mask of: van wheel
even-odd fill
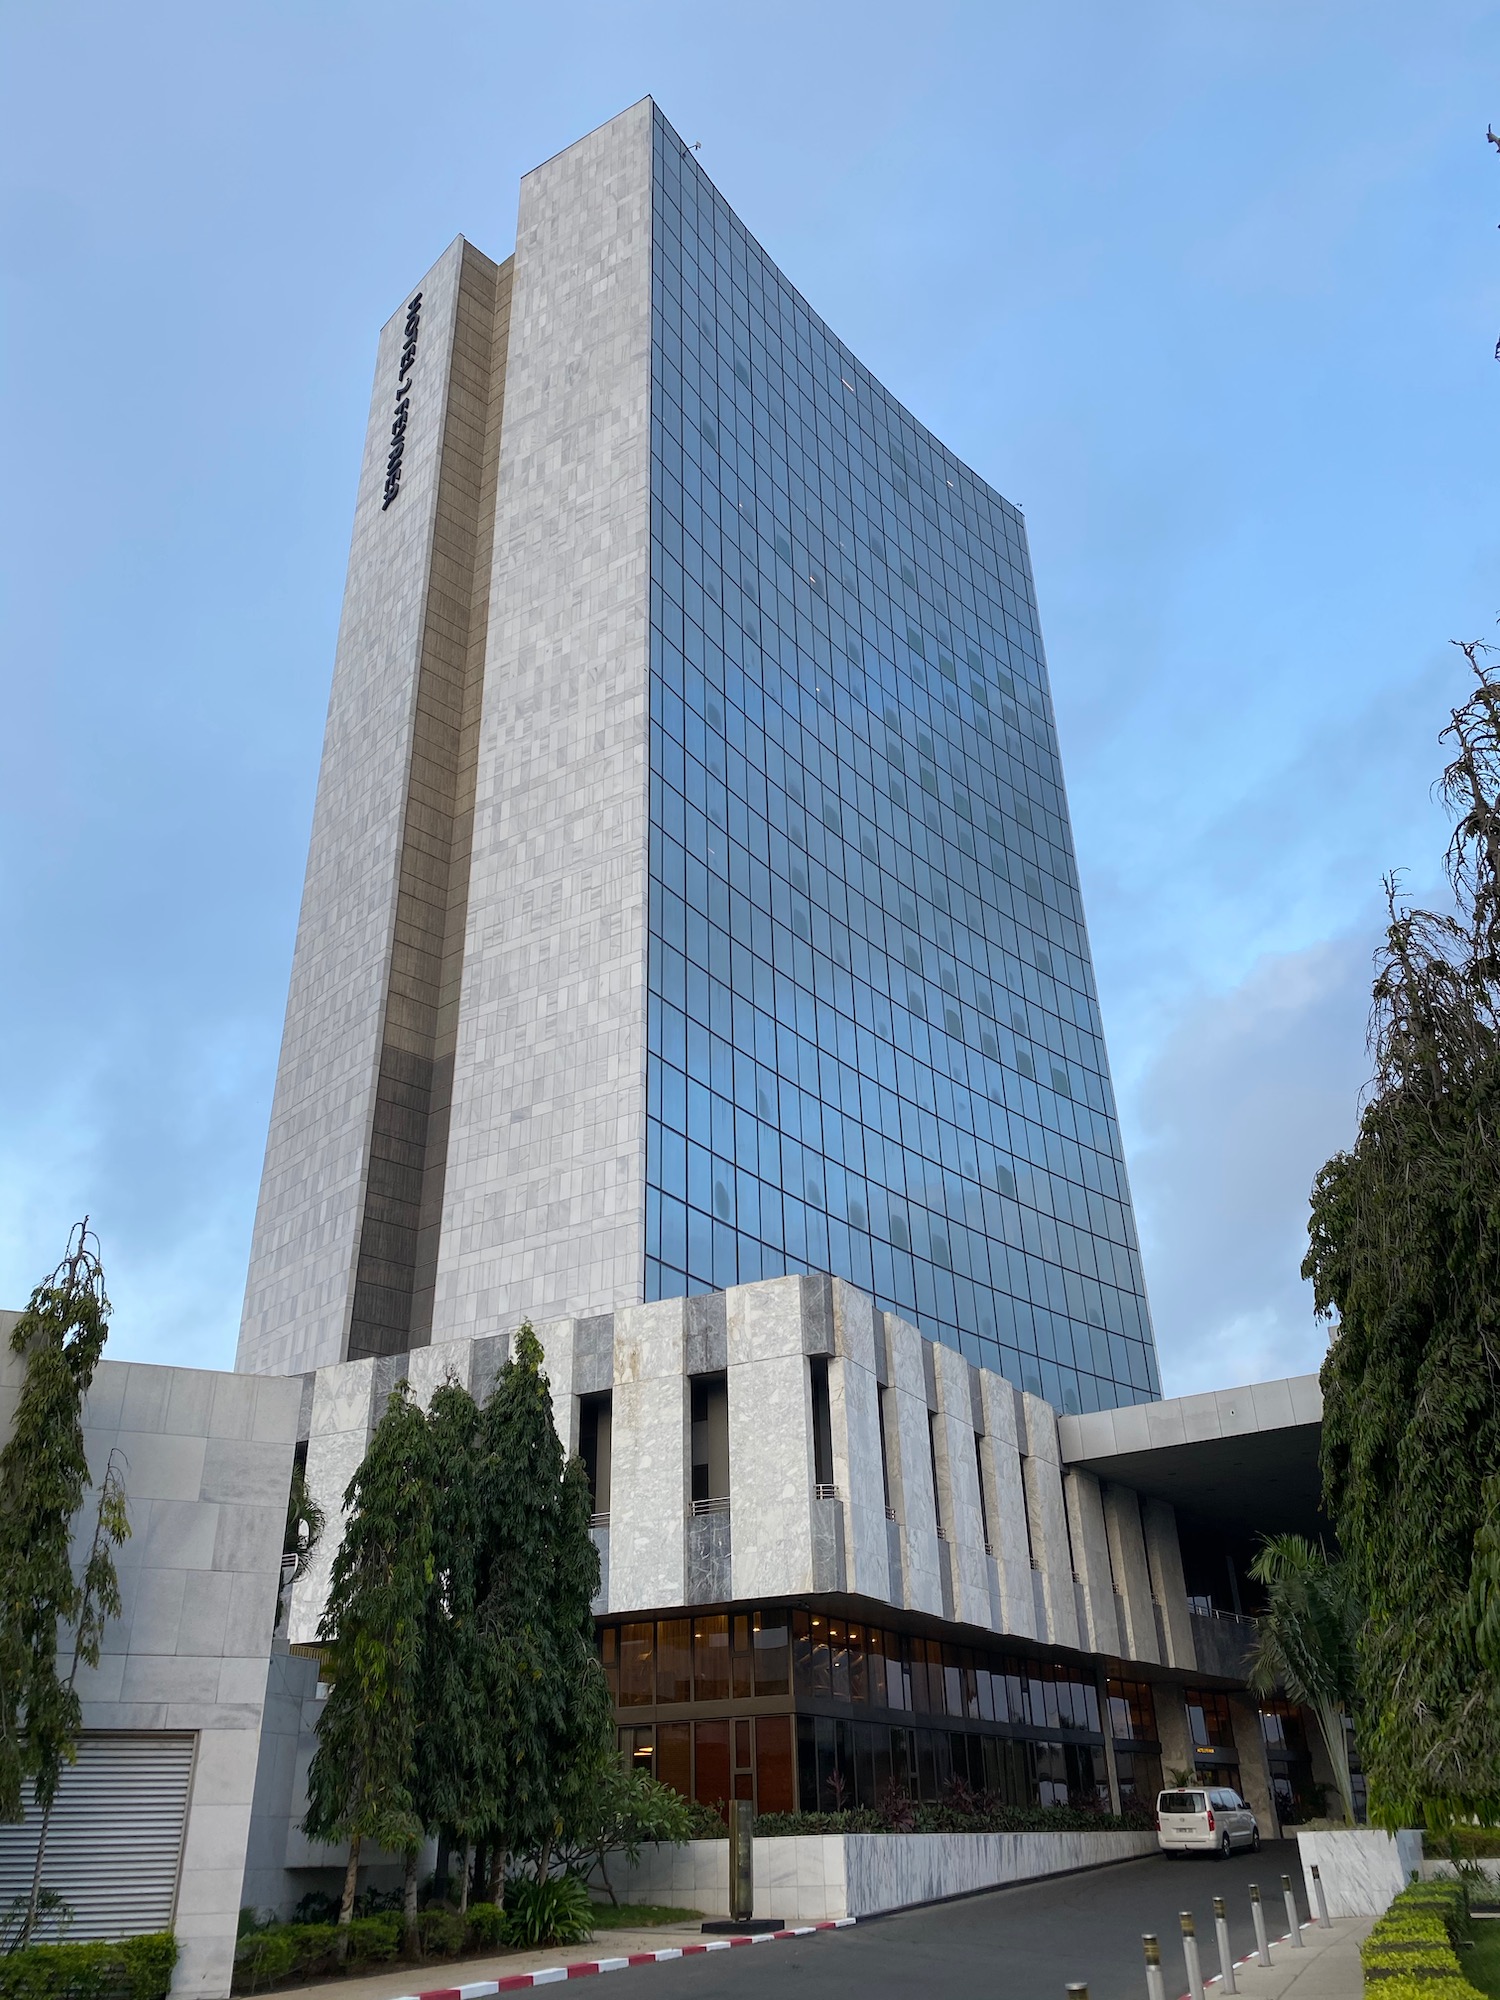
[[[1231,1856],[1233,1846],[1227,1830],[1222,1837],[1220,1848],[1220,1858],[1227,1861]]]

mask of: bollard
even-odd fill
[[[1070,1982],[1065,1985],[1065,1993],[1072,2000],[1089,2000],[1089,1989],[1086,1982]]]
[[[1184,1911],[1179,1914],[1190,2000],[1204,2000],[1204,1991],[1200,1957],[1192,1913]]]
[[[1213,1900],[1214,1921],[1220,1964],[1221,1993],[1233,1995],[1237,1993],[1234,1965],[1232,1958],[1224,1898],[1216,1896]]]
[[[1259,1886],[1251,1882],[1249,1889],[1259,1962],[1262,1967],[1270,1967],[1272,1962]]]
[[[1159,1941],[1155,1934],[1142,1934],[1145,1962],[1148,2000],[1165,2000]]]
[[[754,1816],[751,1801],[735,1800],[729,1805],[729,1832],[730,1916],[733,1921],[744,1922],[753,1919],[753,1836]]]
[[[1318,1922],[1321,1928],[1330,1928],[1330,1920],[1326,1898],[1317,1864],[1311,1864],[1312,1882],[1317,1904]]]
[[[1297,1948],[1305,1948],[1300,1933],[1300,1923],[1290,1876],[1284,1874],[1281,1878],[1284,1899],[1289,1925],[1290,1943]]]

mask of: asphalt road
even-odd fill
[[[784,1995],[793,2000],[863,2000],[949,1994],[975,2000],[1062,2000],[1068,1981],[1087,1981],[1091,2000],[1145,2000],[1141,1934],[1150,1931],[1161,1937],[1167,2000],[1186,1992],[1178,1913],[1188,1908],[1196,1917],[1205,1977],[1218,1970],[1211,1899],[1225,1897],[1235,1958],[1255,1949],[1247,1885],[1259,1881],[1272,1939],[1287,1932],[1280,1876],[1292,1875],[1300,1914],[1306,1920],[1296,1843],[1283,1841],[1223,1862],[1210,1857],[1154,1857],[861,1922],[851,1929],[686,1959],[648,1971],[654,2000],[696,2000],[699,1995]]]

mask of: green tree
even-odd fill
[[[672,1787],[655,1780],[643,1771],[626,1768],[617,1756],[607,1756],[595,1768],[591,1782],[581,1788],[565,1816],[555,1855],[568,1869],[586,1878],[596,1867],[612,1903],[619,1904],[606,1864],[610,1855],[618,1852],[634,1864],[642,1845],[650,1843],[681,1845],[696,1837],[698,1808]]]
[[[72,1677],[61,1679],[57,1671],[59,1625],[84,1627],[85,1585],[73,1576],[70,1533],[89,1480],[82,1419],[84,1401],[106,1342],[110,1310],[95,1239],[86,1219],[73,1230],[65,1257],[46,1281],[34,1290],[12,1333],[11,1350],[25,1357],[25,1369],[9,1440],[0,1456],[0,1821],[18,1821],[23,1817],[22,1783],[30,1778],[36,1807],[49,1814],[64,1765],[74,1760],[82,1713]]]
[[[423,1633],[422,1698],[417,1721],[414,1792],[416,1808],[428,1830],[456,1839],[464,1856],[459,1908],[466,1909],[483,1776],[482,1753],[486,1732],[484,1635],[478,1615],[476,1579],[480,1548],[478,1493],[479,1407],[465,1388],[449,1380],[434,1393],[428,1412],[434,1486],[432,1569]]]
[[[1318,1313],[1337,1320],[1324,1368],[1323,1484],[1354,1594],[1364,1606],[1355,1710],[1373,1820],[1386,1826],[1417,1821],[1438,1829],[1455,1817],[1500,1811],[1500,1681],[1481,1667],[1475,1610],[1477,1540],[1488,1481],[1500,1473],[1500,798],[1500,689],[1487,646],[1463,645],[1476,686],[1442,734],[1453,750],[1440,787],[1456,821],[1446,860],[1454,907],[1441,913],[1407,907],[1387,882],[1389,921],[1375,976],[1370,1037],[1375,1074],[1353,1147],[1326,1163],[1315,1181],[1304,1275],[1312,1280]]]
[[[425,1828],[413,1802],[416,1733],[424,1634],[432,1575],[434,1491],[431,1434],[404,1381],[395,1389],[345,1495],[346,1525],[332,1568],[329,1597],[318,1631],[330,1687],[318,1722],[318,1745],[309,1770],[306,1832],[312,1839],[350,1843],[338,1922],[340,1963],[347,1951],[362,1845],[368,1840],[411,1857],[419,1850]],[[406,1949],[414,1953],[417,1943],[414,1909],[407,1909]]]
[[[1250,1575],[1267,1589],[1267,1609],[1261,1620],[1250,1675],[1251,1686],[1262,1695],[1280,1689],[1314,1714],[1333,1769],[1345,1820],[1352,1825],[1355,1817],[1346,1720],[1355,1693],[1356,1641],[1362,1616],[1350,1589],[1345,1565],[1296,1534],[1267,1538],[1250,1566]]]
[[[482,1413],[478,1486],[482,1555],[477,1583],[487,1727],[476,1817],[490,1843],[490,1893],[500,1901],[509,1857],[534,1856],[537,1874],[543,1874],[569,1802],[591,1779],[612,1735],[607,1692],[593,1646],[590,1603],[598,1587],[598,1556],[588,1532],[587,1480],[581,1464],[567,1468],[553,1419],[541,1345],[528,1321],[517,1333],[514,1355],[503,1368]]]

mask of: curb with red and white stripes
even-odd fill
[[[402,2000],[486,2000],[499,1993],[555,1983],[574,1978],[619,1971],[638,1965],[657,1963],[729,1949],[809,1936],[819,1932],[852,1926],[857,1920],[849,1917],[781,1930],[717,1938],[680,1946],[590,1961],[576,1961],[569,1964],[451,1987],[428,1989],[413,1995],[402,1996]]]

